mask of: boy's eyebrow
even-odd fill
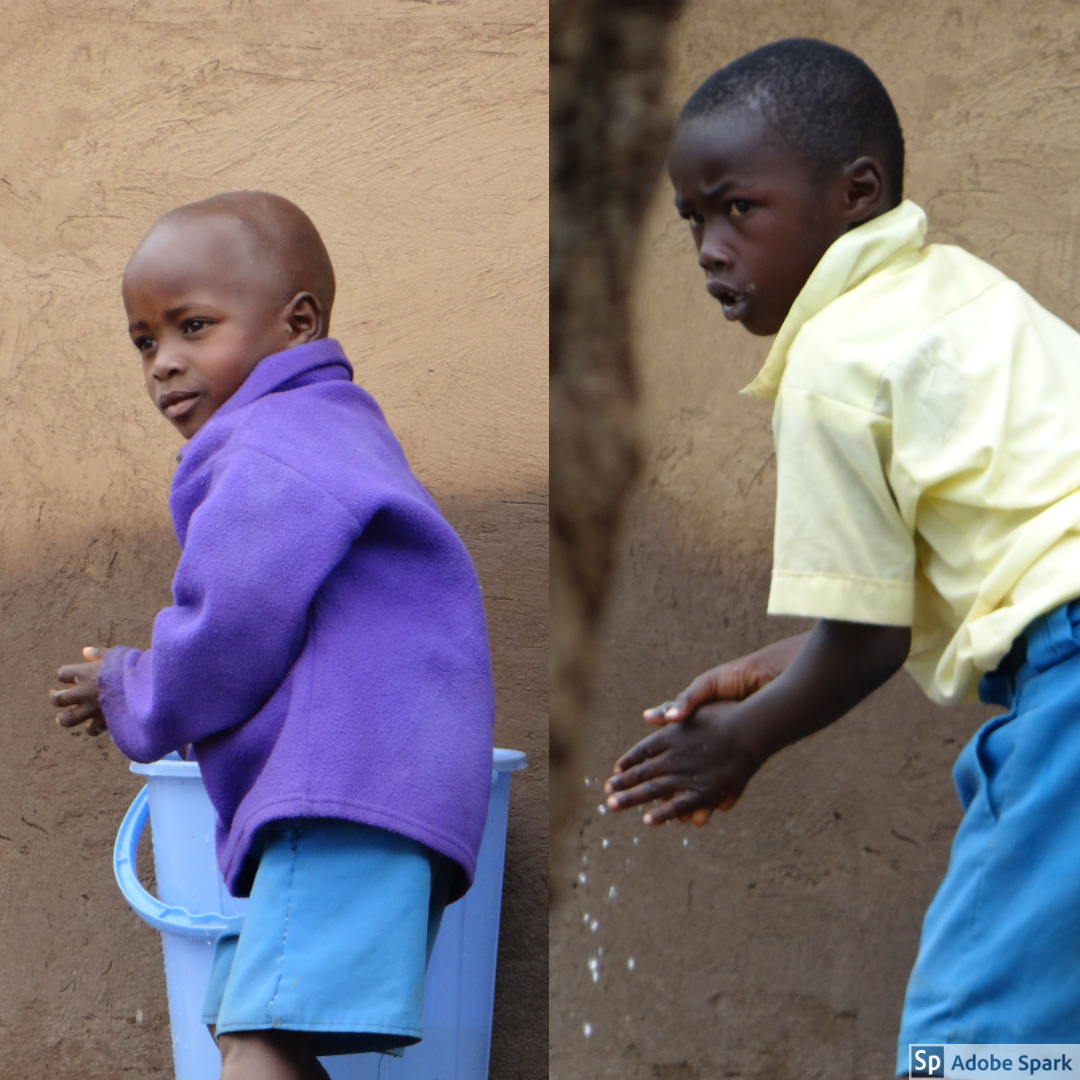
[[[705,202],[710,202],[723,196],[733,187],[738,186],[739,180],[730,178],[722,181],[714,187],[704,191],[701,199]],[[677,210],[681,213],[692,203],[679,192],[674,199],[674,204]]]
[[[194,308],[205,307],[204,303],[193,301],[184,301],[168,309],[164,313],[164,318],[168,321],[172,321],[181,317],[184,312]]]
[[[721,182],[713,188],[709,189],[704,192],[704,198],[710,201],[714,199],[722,197],[728,190],[737,185],[738,181],[730,178]]]
[[[163,313],[166,321],[173,321],[180,317],[186,310],[203,306],[197,303],[185,301],[167,310]],[[129,323],[129,332],[141,328],[147,328],[149,324],[144,321],[140,320]]]

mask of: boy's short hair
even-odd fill
[[[317,297],[324,311],[324,336],[327,331],[336,291],[335,273],[325,245],[310,217],[298,206],[282,196],[268,192],[243,190],[223,193],[174,208],[162,216],[152,227],[147,236],[163,223],[210,217],[220,217],[235,221],[248,231],[269,265],[279,272],[283,286],[290,296],[299,291],[310,291]]]
[[[811,38],[791,38],[768,44],[745,55],[711,75],[688,99],[680,115],[680,121],[711,115],[733,107],[746,106],[758,110],[767,124],[782,138],[816,164],[827,169],[845,165],[868,153],[879,157],[884,165],[892,204],[897,206],[903,197],[904,138],[897,114],[885,87],[865,62],[842,47]]]

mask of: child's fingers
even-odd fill
[[[644,824],[657,826],[665,824],[669,821],[685,815],[693,815],[702,808],[703,797],[698,793],[684,790],[647,812],[643,817]]]
[[[684,787],[684,783],[671,776],[660,776],[654,779],[650,779],[629,789],[610,795],[606,801],[606,806],[610,809],[616,811],[622,810],[672,796]]]
[[[702,827],[707,824],[713,812],[711,808],[703,807],[696,810],[689,816],[689,820],[697,827]]]
[[[662,752],[630,768],[623,769],[605,782],[605,792],[609,795],[632,788],[644,782],[662,775],[669,767],[666,757]]]
[[[644,720],[650,724],[661,725],[671,722],[666,715],[669,710],[675,707],[675,701],[669,701],[658,706],[645,710],[643,714]]]
[[[663,723],[680,722],[688,718],[699,706],[718,698],[714,672],[709,671],[699,676],[671,702],[664,704]]]
[[[66,665],[60,668],[57,674],[59,681],[66,683],[77,683],[88,679],[95,674],[99,662],[95,662]]]
[[[647,737],[633,747],[619,758],[614,765],[614,770],[617,775],[622,775],[634,767],[659,755],[666,749],[669,740],[662,729]]]
[[[107,730],[107,723],[103,715],[99,712],[90,722],[86,730],[89,736],[98,736]]]
[[[64,728],[72,728],[94,717],[98,712],[97,705],[83,704],[71,707],[58,714],[56,718],[57,724]]]
[[[643,717],[648,723],[656,725],[664,725],[681,721],[687,718],[696,706],[685,699],[685,693],[674,700],[666,702],[661,705],[647,710],[643,713]]]
[[[101,661],[110,650],[103,647],[83,647],[82,654],[86,660],[93,662]]]
[[[79,705],[92,700],[96,703],[97,695],[93,686],[83,683],[77,683],[70,689],[65,690],[49,691],[50,703],[59,708],[70,706]]]

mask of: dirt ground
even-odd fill
[[[414,466],[471,549],[485,590],[498,685],[497,744],[527,751],[530,769],[513,780],[491,1075],[502,1080],[540,1080],[547,1068],[546,549],[546,4],[532,0],[288,0],[268,6],[240,0],[8,1],[0,43],[0,712],[0,1076],[7,1080],[172,1076],[159,936],[127,910],[111,876],[111,848],[121,817],[140,786],[113,745],[54,728],[45,696],[56,668],[89,643],[146,645],[153,613],[165,602],[177,555],[166,500],[178,438],[147,402],[117,288],[125,259],[152,220],[170,207],[224,190],[261,187],[291,197],[308,211],[325,236],[340,282],[333,324],[364,385],[378,397]]]
[[[568,897],[552,920],[550,1075],[557,1080],[883,1080],[892,1073],[900,1009],[923,914],[945,868],[959,811],[949,770],[963,742],[989,712],[979,706],[939,710],[902,674],[838,726],[779,755],[753,782],[738,807],[701,830],[676,825],[649,831],[634,812],[617,817],[595,809],[584,818],[560,881]],[[619,580],[605,630],[606,667],[598,682],[586,763],[578,780],[596,809],[613,759],[647,731],[639,712],[668,698],[704,668],[794,631],[798,624],[764,617],[770,563],[774,476],[769,403],[738,398],[769,347],[725,322],[707,293],[666,180],[658,186],[638,271],[635,307],[642,374],[644,467],[622,539]],[[1080,166],[1080,8],[1067,2],[866,4],[855,0],[691,0],[677,27],[672,52],[672,111],[713,70],[753,47],[786,36],[818,36],[855,50],[872,65],[892,93],[908,138],[907,193],[928,211],[933,241],[959,243],[1013,276],[1056,314],[1079,326]]]

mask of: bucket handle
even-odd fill
[[[149,817],[149,796],[147,787],[143,787],[127,811],[119,829],[114,847],[114,872],[117,884],[131,908],[145,921],[160,931],[203,940],[216,938],[223,932],[239,933],[244,915],[228,916],[218,913],[193,914],[184,908],[165,904],[146,889],[139,880],[136,872],[138,844]]]

